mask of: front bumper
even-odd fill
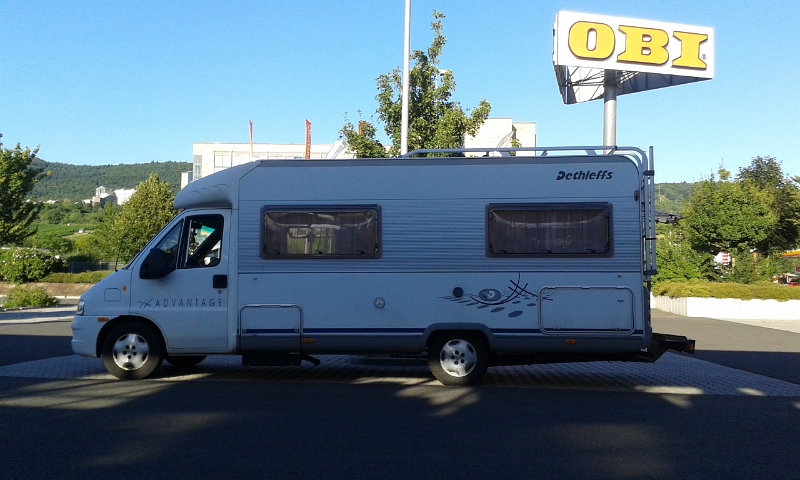
[[[71,346],[74,353],[81,356],[95,358],[98,356],[97,347],[97,341],[98,335],[104,323],[98,321],[98,317],[75,315],[71,326],[73,333],[73,337],[71,341]]]

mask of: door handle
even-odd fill
[[[213,275],[212,284],[213,288],[218,289],[228,288],[227,287],[227,279],[228,281],[227,275]]]

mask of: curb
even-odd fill
[[[39,309],[56,308],[68,306],[77,306],[80,297],[76,296],[54,296],[58,303],[52,307],[43,307],[37,306],[27,307],[5,308],[0,307],[0,312],[13,312],[30,310],[35,309]],[[0,295],[0,305],[5,302],[7,297],[4,295]]]
[[[72,316],[63,316],[61,317],[44,318],[22,319],[18,319],[4,320],[0,319],[0,327],[4,326],[17,325],[26,325],[47,323],[66,322],[72,322],[75,318]]]

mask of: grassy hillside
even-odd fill
[[[35,159],[34,164],[52,173],[41,181],[34,187],[32,194],[38,201],[55,200],[60,201],[65,199],[75,201],[91,198],[94,194],[97,187],[104,186],[112,190],[126,188],[133,188],[154,173],[158,175],[161,180],[169,182],[174,192],[179,191],[181,172],[188,171],[193,167],[189,162],[156,162],[137,164],[104,165],[98,166],[64,164]]]
[[[680,182],[682,183],[662,183],[656,184],[656,210],[667,213],[682,214],[684,210],[686,202],[691,194],[694,183]]]
[[[155,162],[139,164],[128,164],[93,166],[85,165],[74,165],[44,161],[38,158],[34,163],[52,173],[36,185],[32,193],[39,201],[54,200],[60,201],[64,200],[77,201],[93,197],[96,187],[104,186],[110,189],[133,188],[153,173],[157,174],[161,180],[169,182],[174,193],[179,190],[181,172],[192,170],[191,162]],[[679,183],[660,183],[656,185],[656,209],[664,212],[681,214],[694,184],[685,182]]]

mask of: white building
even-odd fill
[[[201,142],[192,144],[193,160],[193,171],[182,173],[181,184],[181,189],[191,182],[227,168],[252,161],[265,160],[303,159],[305,154],[305,144],[274,144],[254,143],[251,152],[249,143],[217,143]],[[335,144],[312,144],[310,150],[310,159],[323,159],[339,146]],[[343,153],[336,158],[354,158],[351,153]]]
[[[464,148],[478,148],[495,147],[499,148],[512,147],[512,142],[516,141],[520,147],[536,147],[536,126],[535,122],[515,122],[510,118],[489,118],[484,123],[478,132],[474,137],[470,136],[465,136]]]
[[[83,203],[90,203],[94,205],[104,205],[107,203],[111,203],[119,205],[122,205],[128,201],[136,189],[121,189],[111,190],[104,186],[100,186],[96,188],[95,195],[91,200],[84,200]]]
[[[118,205],[122,205],[127,202],[130,198],[136,191],[136,189],[132,188],[130,189],[118,189],[114,190],[114,195],[116,196]]]
[[[181,189],[191,182],[227,168],[258,160],[303,159],[305,154],[305,144],[274,144],[254,143],[251,148],[249,143],[226,143],[198,142],[192,144],[193,162],[193,171],[183,172],[181,178]],[[490,118],[485,121],[475,137],[465,136],[465,148],[512,147],[512,140],[516,140],[522,147],[536,147],[536,124],[532,122],[515,122],[509,118]],[[331,144],[311,144],[310,159],[339,158],[354,158],[353,154],[342,149],[342,141]]]

